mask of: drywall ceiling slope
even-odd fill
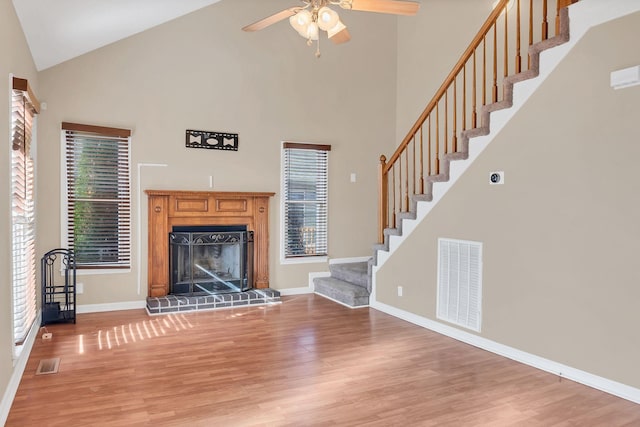
[[[27,40],[33,59],[38,70],[42,70],[181,16],[221,0],[107,0],[12,0]]]

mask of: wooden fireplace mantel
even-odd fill
[[[248,231],[254,231],[254,288],[269,288],[269,275],[268,271],[269,259],[268,253],[269,245],[269,199],[276,193],[256,192],[216,192],[196,191],[144,190],[148,197],[148,296],[163,296],[169,294],[169,250],[168,235],[175,226],[220,225],[246,225]]]

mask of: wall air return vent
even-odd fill
[[[438,241],[438,281],[437,304],[437,318],[480,333],[481,325],[482,267],[482,243],[441,238]]]

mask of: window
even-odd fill
[[[66,177],[66,212],[62,214],[66,219],[66,236],[67,246],[75,251],[77,268],[130,268],[131,240],[130,162],[130,130],[68,123],[62,123],[64,151],[65,153],[64,166]]]
[[[328,153],[331,149],[331,145],[304,144],[288,142],[283,142],[283,149],[283,254],[284,259],[290,259],[323,256],[327,256],[328,184]]]
[[[13,77],[11,124],[12,140],[11,172],[12,230],[12,276],[13,292],[12,301],[14,336],[14,343],[19,346],[24,342],[36,317],[36,287],[34,181],[34,162],[32,154],[32,130],[34,126],[35,116],[38,112],[40,107],[26,80]]]

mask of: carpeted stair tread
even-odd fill
[[[365,306],[369,305],[369,293],[365,287],[360,286],[332,277],[318,277],[314,279],[315,292],[352,307]]]
[[[364,262],[340,263],[330,264],[329,269],[330,267],[331,276],[337,279],[357,285],[362,287],[367,288],[368,274],[368,266],[366,261]]]

